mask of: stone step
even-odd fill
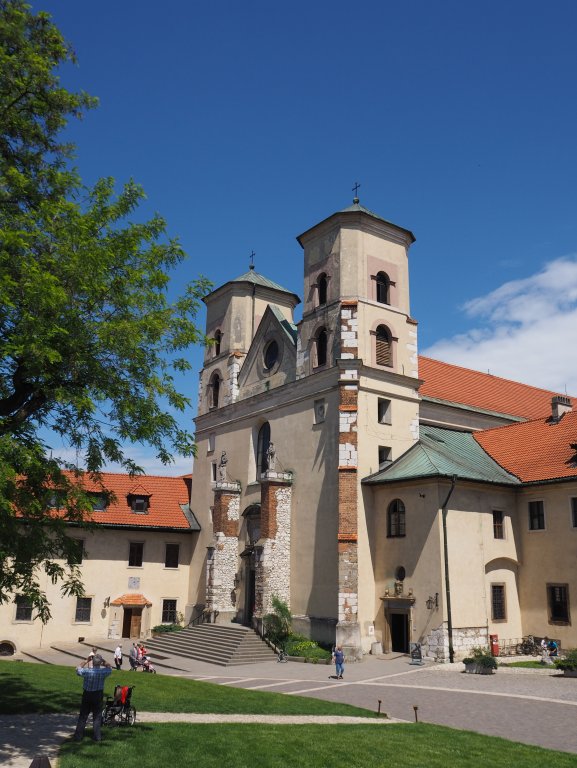
[[[170,654],[224,666],[236,664],[248,664],[274,659],[274,652],[248,627],[212,624],[203,624],[195,627],[188,628],[176,633],[158,636],[148,641],[146,645],[154,660],[154,654]]]

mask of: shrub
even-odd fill
[[[302,657],[316,664],[318,660],[328,659],[332,656],[330,652],[320,647],[318,643],[300,635],[291,635],[286,642],[285,650],[289,656]]]
[[[496,659],[492,655],[489,649],[487,648],[477,646],[472,649],[470,657],[463,659],[463,664],[475,664],[481,667],[492,669],[497,669],[498,665]]]
[[[564,657],[558,659],[554,659],[554,664],[557,669],[564,670],[572,671],[577,670],[577,648],[575,648],[567,651]]]
[[[156,626],[152,628],[151,632],[154,634],[158,634],[174,632],[182,630],[184,628],[178,624],[162,624]]]
[[[275,595],[272,598],[273,612],[265,615],[263,621],[265,634],[275,646],[283,646],[291,633],[292,615],[287,604]]]

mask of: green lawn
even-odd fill
[[[120,766],[124,768],[158,768],[162,766],[200,766],[208,768],[362,768],[478,768],[483,765],[492,768],[575,768],[575,756],[517,744],[504,740],[427,724],[401,724],[356,726],[322,725],[311,726],[225,725],[137,724],[131,728],[104,729],[104,742],[95,746],[88,738],[79,744],[68,742],[63,747],[58,768],[97,768],[101,766]]]
[[[521,766],[525,768],[567,768],[575,766],[575,755],[555,752],[482,735],[428,724],[347,725],[281,725],[138,723],[134,727],[104,728],[104,741],[97,745],[87,738],[81,743],[65,742],[58,768],[98,768],[112,765],[124,768],[157,768],[168,764],[176,766],[200,765],[204,768],[228,766],[235,768],[295,768],[329,768],[406,768],[465,768],[485,765],[494,768]],[[294,696],[245,690],[159,675],[146,675],[113,671],[106,691],[111,693],[116,683],[136,685],[133,702],[138,710],[151,711],[217,713],[361,715],[373,717],[374,713],[347,705]],[[50,666],[0,660],[0,714],[76,712],[80,702],[81,682],[72,667]]]
[[[528,660],[524,661],[520,661],[501,663],[500,666],[507,667],[529,668],[532,669],[546,669],[555,671],[555,667],[551,665],[543,664],[542,662],[535,660]]]
[[[135,686],[133,702],[138,710],[154,712],[261,714],[346,715],[374,717],[374,713],[361,708],[309,698],[220,686],[210,683],[160,675],[113,671],[105,687],[105,693],[111,695],[116,684]],[[43,713],[64,713],[78,710],[82,691],[82,681],[75,673],[75,667],[46,665],[0,660],[0,714]]]

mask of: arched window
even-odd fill
[[[387,537],[391,538],[396,537],[405,537],[405,507],[403,502],[399,499],[395,499],[389,504],[387,515]]]
[[[317,280],[318,302],[319,306],[325,305],[327,302],[327,277],[325,273],[322,273]]]
[[[376,361],[377,365],[380,365],[392,367],[393,363],[392,344],[392,337],[390,332],[386,326],[381,325],[376,328]]]
[[[210,380],[209,389],[209,406],[212,408],[217,408],[219,405],[220,381],[218,373],[214,373]]]
[[[322,328],[318,333],[316,339],[316,360],[317,366],[322,366],[326,365],[327,361],[328,335],[326,329]]]
[[[219,328],[215,333],[214,336],[215,341],[214,348],[214,355],[215,357],[219,355],[220,355],[221,349],[222,333]]]
[[[376,298],[377,302],[385,304],[390,304],[390,280],[387,274],[381,271],[376,276]]]
[[[257,460],[256,464],[257,468],[257,479],[260,479],[261,474],[267,471],[268,467],[267,453],[270,443],[271,432],[269,423],[265,422],[261,427],[258,434],[257,445]]]

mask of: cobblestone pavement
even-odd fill
[[[553,749],[577,753],[577,679],[565,678],[550,668],[532,671],[501,668],[492,676],[466,675],[461,664],[412,666],[406,656],[369,657],[361,663],[346,665],[344,680],[337,680],[331,666],[295,663],[279,664],[274,661],[245,666],[221,667],[178,657],[151,656],[159,673],[206,681],[228,686],[306,696],[352,704],[376,711],[381,701],[381,710],[396,720],[414,721],[416,715],[420,721],[455,727]],[[56,651],[37,652],[37,660],[51,663],[76,665],[79,658],[83,658],[89,648],[75,644]],[[75,717],[45,716],[61,718],[56,744],[72,733]],[[30,762],[6,762],[0,749],[0,763],[7,768],[28,768]],[[113,650],[114,642],[94,641],[106,657]],[[0,720],[2,735],[11,734]],[[125,670],[114,675],[140,675]]]

